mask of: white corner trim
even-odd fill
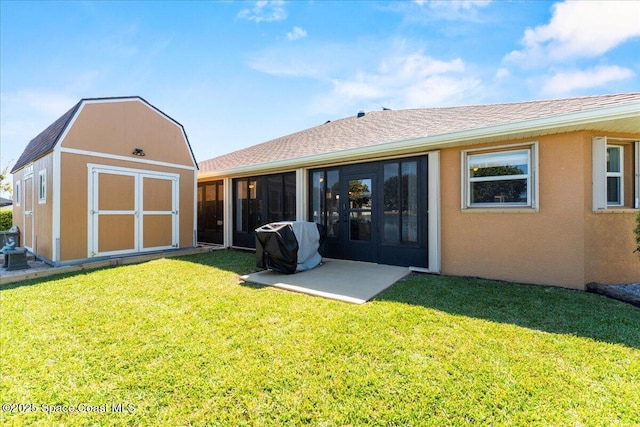
[[[303,168],[296,169],[296,221],[307,221],[308,213],[308,208],[307,210],[308,202],[308,175],[307,170]]]
[[[440,151],[428,152],[428,233],[428,271],[435,273],[440,273],[441,269],[441,205],[440,182]]]

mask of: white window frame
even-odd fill
[[[47,173],[46,169],[42,169],[44,170],[39,171],[38,188],[38,200],[39,204],[43,204],[47,202]]]
[[[538,209],[538,141],[531,142],[465,150],[461,151],[461,179],[462,185],[461,210],[471,210],[479,208],[484,209]],[[470,158],[475,155],[486,154],[498,154],[508,152],[520,152],[526,152],[528,164],[528,174],[499,177],[495,179],[477,178],[470,177]],[[471,203],[471,183],[481,181],[505,180],[506,179],[526,179],[527,185],[527,202],[486,203]]]
[[[624,193],[624,146],[620,145],[608,144],[606,145],[607,153],[607,164],[606,177],[608,182],[608,178],[617,178],[619,182],[617,198],[620,202],[614,203],[609,202],[608,184],[607,187],[607,206],[625,206]],[[618,159],[620,171],[614,172],[608,170],[609,151],[610,148],[614,148],[618,149],[619,157]]]
[[[609,208],[619,208],[625,206],[624,193],[624,154],[621,150],[621,204],[609,204],[607,194],[607,177],[616,175],[610,175],[607,171],[607,148],[611,146],[623,147],[623,144],[616,144],[616,141],[628,141],[632,143],[628,147],[634,146],[634,165],[635,169],[632,176],[634,191],[634,200],[627,202],[627,206],[631,206],[636,209],[640,209],[640,141],[633,139],[615,138],[610,145],[607,137],[592,137],[592,169],[593,191],[592,195],[593,205],[593,211],[603,211]]]
[[[15,185],[14,192],[16,196],[16,206],[21,206],[21,186],[19,181],[15,183]]]

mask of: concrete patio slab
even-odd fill
[[[263,271],[246,275],[241,277],[244,281],[332,299],[358,304],[362,304],[370,300],[380,293],[411,272],[409,268],[362,262],[333,259],[323,259],[323,263],[314,269],[289,275],[270,271]]]

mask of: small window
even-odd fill
[[[623,179],[624,173],[624,155],[623,146],[618,146],[608,145],[606,149],[606,158],[607,200],[607,204],[611,206],[624,206],[624,183]]]
[[[38,197],[39,203],[46,203],[47,195],[47,180],[46,169],[39,172],[39,178]]]
[[[464,194],[463,208],[482,207],[535,207],[535,182],[533,178],[533,170],[535,145],[523,146],[498,151],[494,150],[470,150],[463,153],[464,183],[465,187]]]
[[[21,199],[20,184],[18,181],[15,185],[14,191],[15,197],[15,202],[16,206],[20,206],[21,204]]]

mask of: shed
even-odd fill
[[[39,258],[55,266],[80,263],[89,260],[192,247],[196,245],[195,199],[197,180],[197,164],[182,125],[139,96],[128,97],[83,99],[33,139],[29,143],[13,168],[13,222],[21,229],[21,243]]]

